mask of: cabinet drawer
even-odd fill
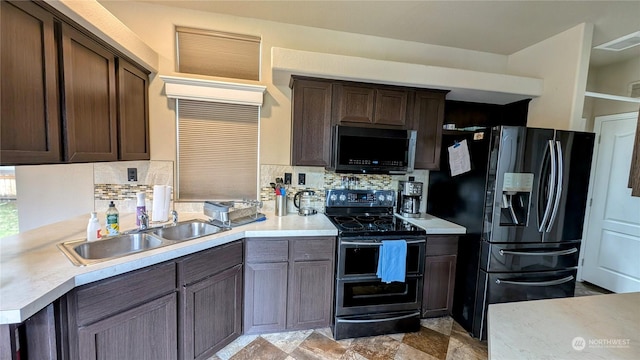
[[[458,241],[458,236],[428,236],[426,246],[426,256],[452,255],[457,255]]]
[[[188,256],[178,261],[179,284],[184,285],[189,284],[220,272],[226,269],[242,263],[242,242],[239,241],[200,252],[196,254]]]
[[[254,239],[246,239],[246,254],[245,258],[247,263],[268,262],[281,262],[288,261],[288,240]]]
[[[314,238],[296,239],[292,241],[293,248],[292,253],[294,261],[303,260],[330,260],[334,258],[334,245],[336,241],[334,237],[320,237]]]
[[[77,311],[77,325],[89,324],[111,314],[117,313],[139,304],[147,302],[176,290],[176,271],[174,262],[167,263],[127,273],[119,276],[83,286],[75,291]]]

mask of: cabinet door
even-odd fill
[[[415,166],[416,169],[439,169],[439,164],[441,147],[442,129],[444,115],[445,93],[441,92],[423,91],[416,91],[415,98],[412,121],[413,125],[410,129],[417,130],[417,136]]]
[[[292,156],[292,166],[329,166],[331,153],[331,104],[332,88],[330,82],[318,81],[294,78],[292,86],[292,117],[293,121]]]
[[[119,157],[120,160],[150,160],[149,137],[148,108],[148,76],[133,65],[127,62],[122,59],[118,59],[118,82],[117,91],[118,95]]]
[[[398,126],[406,130],[407,108],[409,90],[403,90],[377,89],[375,103],[374,124],[383,125],[389,125]]]
[[[62,23],[63,72],[66,138],[65,154],[68,162],[108,161],[117,160],[117,136],[115,59],[114,55],[91,39],[68,25]]]
[[[375,90],[373,87],[356,86],[341,84],[333,84],[333,123],[346,125],[353,124],[372,124],[374,120]]]
[[[127,359],[177,359],[177,307],[176,294],[173,293],[105,319],[79,329],[79,358],[84,360]]]
[[[206,359],[241,335],[242,293],[242,264],[236,266],[191,285],[184,287],[182,302],[183,306],[181,334],[182,339],[181,348],[183,359]]]
[[[309,261],[293,262],[290,272],[290,278],[288,304],[287,329],[308,329],[325,327],[331,324],[332,305],[333,293],[333,261],[323,260],[325,261]]]
[[[455,281],[456,255],[446,255],[442,256],[426,256],[423,294],[422,317],[432,317],[445,315],[449,315],[451,311]]]
[[[245,334],[255,333],[271,332],[284,330],[286,325],[287,275],[288,262],[282,262],[280,263],[247,263],[245,270],[244,327]]]
[[[1,1],[0,38],[1,90],[0,152],[1,165],[22,164],[55,163],[61,161],[60,140],[60,115],[58,103],[57,55],[54,31],[54,18],[50,13],[31,2],[20,1],[13,3]]]

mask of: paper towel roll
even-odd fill
[[[171,201],[172,187],[170,186],[165,186],[165,200],[164,215],[167,220],[168,220],[170,212],[171,205]]]
[[[151,220],[155,222],[163,222],[167,220],[168,212],[166,209],[166,185],[154,185],[153,190],[153,202],[152,209]]]

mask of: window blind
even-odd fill
[[[258,128],[259,110],[257,106],[186,100],[176,100],[176,108],[178,120],[178,200],[200,201],[205,200],[257,199],[258,147]]]
[[[176,27],[178,72],[251,80],[259,80],[260,54],[260,37],[239,34],[182,27]]]

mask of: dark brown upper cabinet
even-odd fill
[[[148,113],[148,75],[131,64],[122,59],[118,59],[117,75],[118,79],[117,87],[118,99],[119,155],[119,160],[146,160],[150,158],[149,126]]]
[[[413,102],[412,123],[410,128],[417,131],[416,146],[415,169],[439,169],[441,147],[442,131],[444,115],[445,98],[446,92],[442,91],[421,91],[415,91],[415,97]]]
[[[292,165],[319,166],[325,167],[330,165],[331,147],[331,117],[332,95],[332,82],[292,77],[291,85],[292,93]]]
[[[439,165],[445,98],[447,91],[350,82],[326,79],[320,79],[292,76],[290,85],[292,90],[291,95],[292,132],[291,151],[291,164],[295,166],[329,166],[331,159],[331,147],[332,125],[340,125],[417,130],[416,158],[415,169],[437,169]]]
[[[62,44],[64,99],[64,120],[66,131],[65,148],[68,162],[114,161],[118,159],[117,142],[116,85],[115,76],[115,56],[110,52],[70,26],[62,23]]]
[[[0,164],[35,164],[60,162],[62,158],[60,147],[60,112],[58,102],[57,55],[53,15],[33,3],[27,2],[11,2],[1,1],[0,37],[1,79]]]
[[[380,85],[366,84],[334,83],[333,88],[333,124],[350,125],[359,125],[364,124],[373,126],[407,128],[407,104],[409,96],[409,91],[401,88],[397,89],[387,88]]]
[[[1,24],[1,100],[0,165],[11,165],[65,163],[149,159],[148,86],[147,74],[119,57],[118,53],[87,33],[62,15],[35,2],[23,1],[1,1]]]

